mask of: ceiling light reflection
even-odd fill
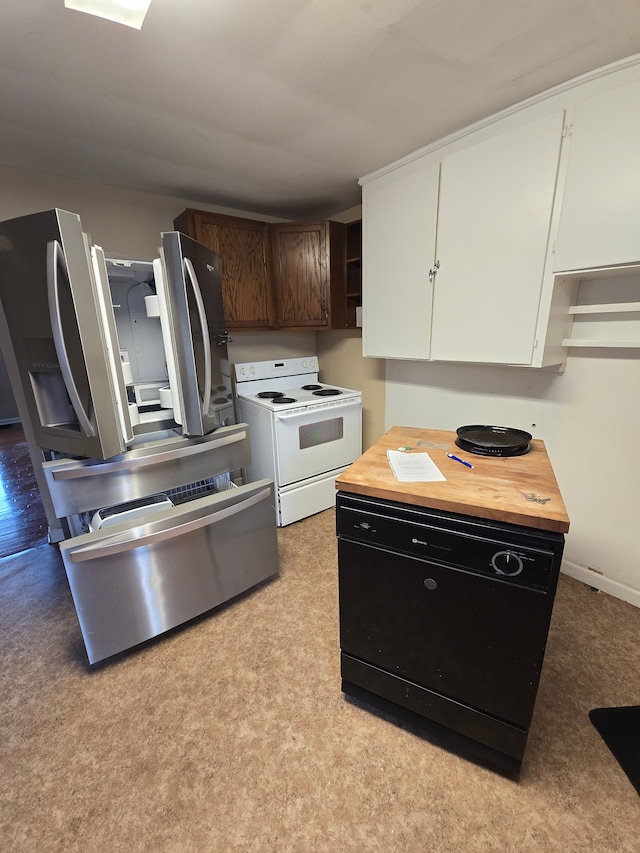
[[[152,0],[64,0],[66,8],[90,14],[132,27],[140,30]]]

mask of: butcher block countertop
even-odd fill
[[[532,439],[530,452],[521,456],[509,457],[481,456],[464,451],[455,444],[456,432],[394,426],[336,479],[336,488],[342,491],[471,516],[563,533],[569,531],[569,520],[543,440]],[[426,452],[447,480],[433,482],[401,482],[396,479],[387,458],[387,451],[409,447],[406,453]],[[447,451],[474,465],[472,469],[446,457]]]

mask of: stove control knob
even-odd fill
[[[497,574],[504,576],[515,576],[520,574],[523,569],[523,563],[521,557],[515,552],[508,550],[495,552],[491,560],[491,566]]]
[[[255,374],[256,372],[255,367],[251,367],[250,370],[251,374]]]

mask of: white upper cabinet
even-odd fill
[[[363,183],[363,351],[366,356],[409,359],[540,365],[534,353],[539,333],[539,306],[546,303],[541,297],[562,138],[564,112],[560,111],[506,130],[445,155],[440,164],[434,156],[421,157]]]
[[[438,195],[439,165],[415,161],[363,185],[363,352],[366,356],[422,360],[429,359],[432,300],[432,285],[430,273],[434,263]]]
[[[640,157],[639,152],[640,124],[640,80],[608,90],[578,103],[575,108],[560,220],[553,265],[555,271],[590,269],[640,262]]]
[[[435,280],[430,358],[434,360],[532,365],[555,189],[562,141],[564,113],[560,111],[505,131],[450,154],[442,159],[436,257],[439,265]]]

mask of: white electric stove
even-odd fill
[[[245,470],[246,481],[250,482],[267,477],[275,482],[277,524],[284,526],[335,505],[335,478],[361,455],[362,392],[318,382],[318,361],[316,356],[279,360],[234,364],[234,375],[239,419],[250,426],[252,462]]]

